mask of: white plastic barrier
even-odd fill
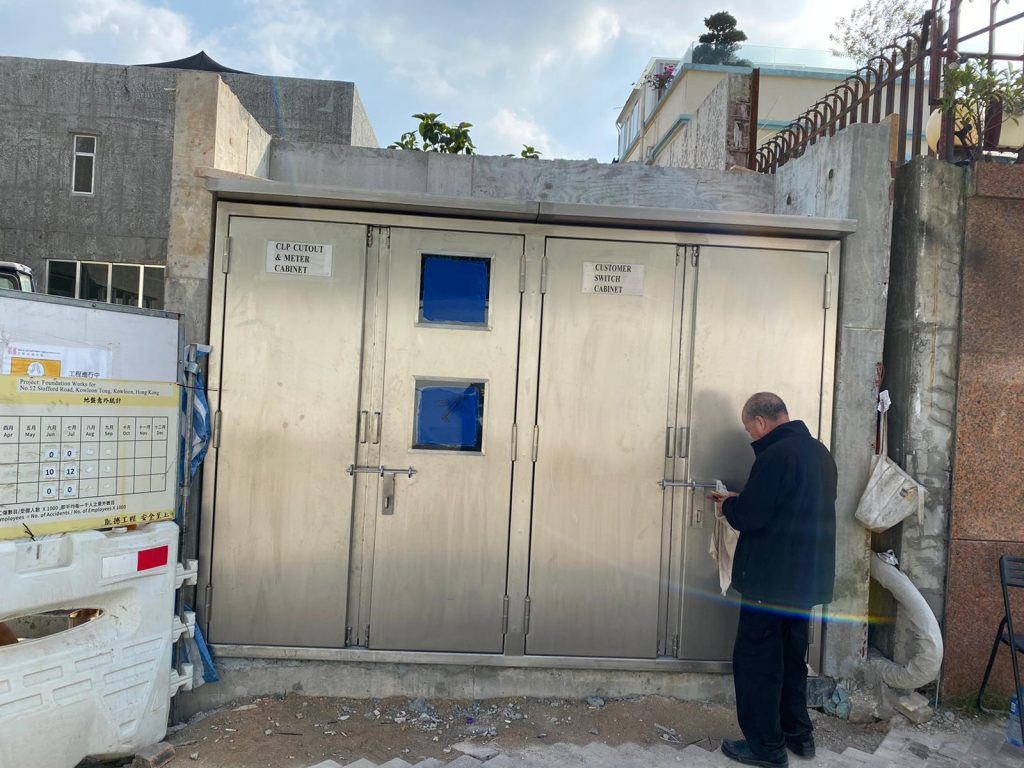
[[[187,577],[177,565],[178,526],[166,521],[127,532],[77,532],[30,540],[0,541],[0,620],[70,608],[101,609],[102,615],[70,630],[0,647],[0,768],[70,768],[87,756],[129,755],[141,747],[160,741],[165,736],[170,696],[184,683],[171,665],[173,639],[189,628],[174,617],[174,591]]]

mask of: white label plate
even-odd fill
[[[644,295],[644,276],[645,266],[641,264],[618,263],[608,262],[584,262],[582,276],[582,292],[605,295]]]
[[[267,240],[266,272],[271,274],[305,277],[313,276],[328,277],[332,276],[333,260],[333,246],[329,244],[306,243],[290,241],[277,241]]]

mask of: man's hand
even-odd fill
[[[716,504],[720,504],[727,498],[738,496],[738,493],[729,491],[725,492],[711,491],[706,497],[707,499],[712,501]]]

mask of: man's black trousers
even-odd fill
[[[807,710],[807,675],[806,658],[809,636],[809,612],[777,611],[759,603],[743,601],[741,608],[733,658],[733,669],[738,721],[745,738],[756,755],[769,758],[785,755],[785,739],[803,740],[811,737],[813,728]]]

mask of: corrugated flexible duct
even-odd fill
[[[917,644],[917,651],[907,663],[902,665],[887,659],[876,660],[874,664],[883,682],[894,688],[912,690],[926,685],[938,677],[943,656],[943,643],[938,623],[928,603],[907,576],[896,567],[885,562],[876,555],[870,559],[870,575],[894,596],[903,615],[912,626]]]

